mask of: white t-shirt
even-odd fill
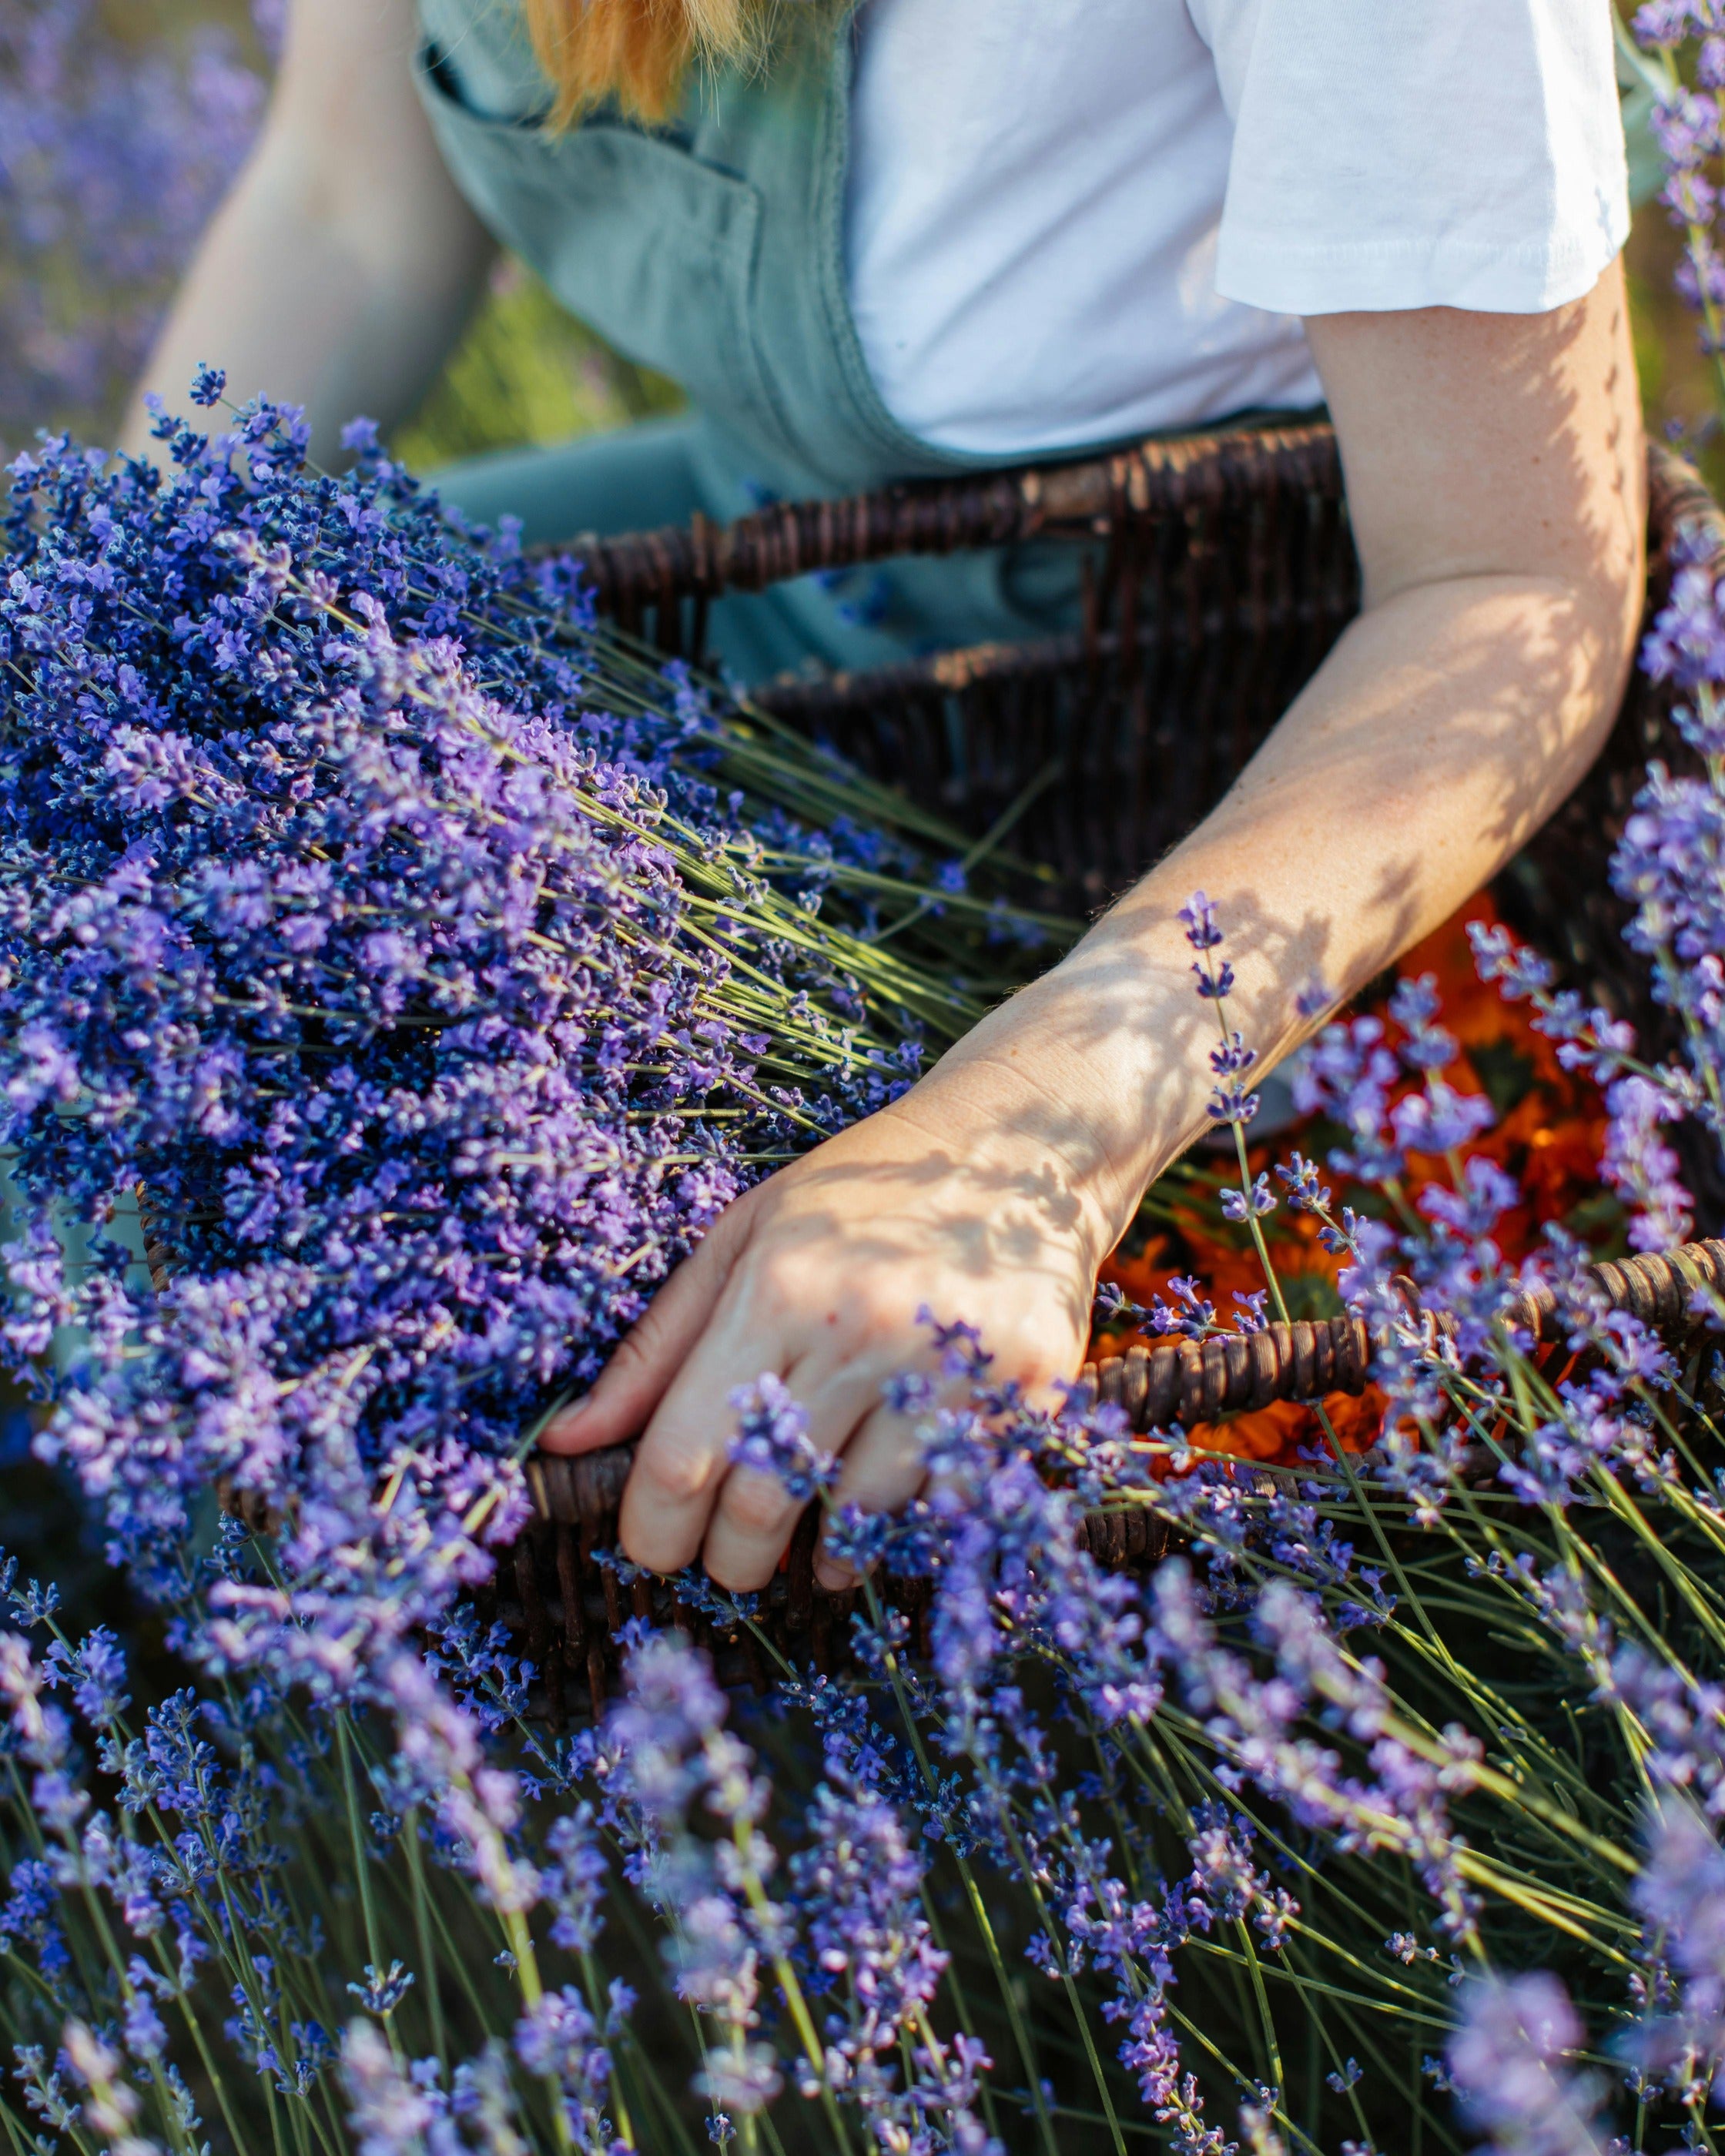
[[[915,435],[954,449],[1004,454],[1068,447],[1206,421],[1252,407],[1299,407],[1322,395],[1297,316],[1445,305],[1487,311],[1542,312],[1586,293],[1625,239],[1630,212],[1609,0],[866,0],[859,21],[845,248],[852,304],[867,362],[889,411]]]

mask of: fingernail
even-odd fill
[[[837,1594],[849,1591],[858,1584],[858,1575],[850,1566],[825,1559],[818,1559],[814,1568],[814,1575],[819,1584],[827,1592]]]

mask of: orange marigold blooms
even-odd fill
[[[1470,922],[1496,923],[1498,913],[1483,893],[1403,957],[1396,971],[1404,978],[1434,974],[1442,1004],[1441,1020],[1461,1050],[1446,1078],[1461,1093],[1488,1095],[1499,1107],[1498,1120],[1469,1149],[1500,1164],[1523,1195],[1499,1224],[1498,1245],[1512,1260],[1529,1255],[1551,1222],[1597,1236],[1615,1226],[1615,1214],[1601,1205],[1598,1168],[1606,1124],[1603,1101],[1592,1081],[1563,1070],[1549,1041],[1532,1029],[1527,1005],[1507,1003],[1476,974],[1467,932]],[[1219,1197],[1236,1179],[1233,1163],[1217,1160],[1163,1187],[1157,1215],[1169,1221],[1135,1253],[1116,1252],[1101,1274],[1141,1306],[1163,1293],[1173,1274],[1195,1273],[1226,1322],[1236,1296],[1263,1288],[1263,1272],[1245,1230],[1222,1218]],[[1328,1443],[1314,1407],[1281,1404],[1188,1432],[1195,1446],[1255,1460],[1292,1466],[1301,1453]],[[1317,1317],[1339,1310],[1338,1261],[1322,1249],[1311,1219],[1278,1211],[1263,1224],[1279,1281],[1295,1317]],[[1384,1398],[1371,1387],[1362,1398],[1334,1394],[1322,1404],[1337,1440],[1350,1451],[1365,1450],[1380,1432]],[[1301,1139],[1296,1130],[1249,1149],[1253,1173],[1269,1168]],[[1409,1195],[1450,1176],[1444,1159],[1415,1156],[1409,1160]],[[1333,1177],[1335,1204],[1378,1210],[1377,1194]],[[1103,1327],[1092,1342],[1092,1354],[1119,1353],[1127,1336]],[[1362,1004],[1360,1009],[1385,1014],[1388,993]]]

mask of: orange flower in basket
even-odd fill
[[[1521,1260],[1538,1247],[1548,1224],[1559,1223],[1598,1245],[1615,1234],[1617,1211],[1600,1197],[1598,1166],[1606,1124],[1603,1103],[1593,1083],[1563,1070],[1551,1042],[1533,1029],[1527,1007],[1507,1003],[1476,974],[1467,932],[1470,922],[1496,923],[1497,913],[1483,893],[1403,957],[1396,971],[1402,978],[1433,974],[1442,1004],[1441,1021],[1460,1050],[1445,1077],[1459,1093],[1487,1096],[1497,1115],[1468,1151],[1500,1165],[1520,1188],[1522,1201],[1499,1222],[1498,1245],[1507,1259]],[[1245,1229],[1224,1219],[1219,1200],[1237,1179],[1234,1163],[1219,1157],[1181,1163],[1153,1192],[1146,1209],[1159,1224],[1136,1250],[1115,1252],[1101,1275],[1141,1306],[1164,1296],[1172,1276],[1194,1276],[1224,1324],[1233,1322],[1236,1298],[1264,1288],[1263,1269]],[[1294,1317],[1321,1318],[1340,1310],[1339,1261],[1322,1248],[1311,1218],[1278,1212],[1263,1224],[1271,1258],[1286,1306]],[[1329,1441],[1313,1405],[1281,1403],[1189,1430],[1194,1445],[1240,1458],[1285,1466]],[[1333,1394],[1322,1405],[1338,1441],[1351,1452],[1366,1450],[1379,1435],[1385,1403],[1374,1386],[1360,1396]],[[1296,1147],[1322,1159],[1329,1142],[1315,1116],[1249,1150],[1255,1176]],[[1411,1157],[1404,1188],[1411,1204],[1430,1183],[1448,1184],[1452,1164],[1442,1157]],[[1382,1198],[1338,1175],[1331,1177],[1335,1206],[1379,1212]],[[1098,1328],[1091,1354],[1121,1353],[1130,1337],[1118,1327]],[[1389,987],[1358,1007],[1387,1019]]]

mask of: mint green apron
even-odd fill
[[[870,378],[849,305],[842,237],[854,40],[850,10],[799,0],[785,12],[795,28],[767,69],[697,79],[676,124],[656,132],[603,115],[556,134],[538,124],[548,98],[514,0],[421,0],[418,85],[452,176],[493,233],[542,277],[558,300],[626,355],[682,384],[695,413],[553,449],[474,460],[435,475],[446,497],[484,521],[518,514],[529,542],[685,521],[696,511],[726,521],[772,499],[815,497],[1022,460],[954,454],[916,439],[891,418]],[[714,611],[709,634],[716,655],[747,681],[808,662],[853,668],[892,663],[935,648],[1050,634],[1076,624],[1080,568],[1073,549],[1044,543],[952,559],[909,561],[724,600]]]

